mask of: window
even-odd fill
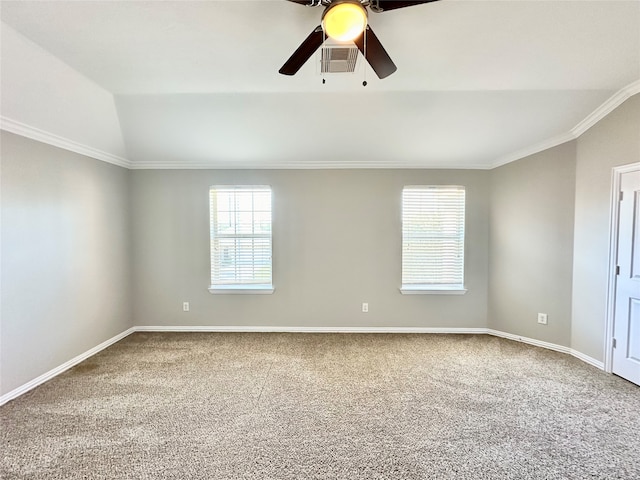
[[[271,189],[267,186],[213,186],[210,191],[211,286],[210,293],[272,293],[272,248]]]
[[[460,186],[408,186],[403,189],[402,202],[402,293],[464,293],[464,236],[465,214],[465,188]]]

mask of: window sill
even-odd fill
[[[468,291],[462,286],[446,286],[438,287],[430,285],[420,286],[422,285],[408,285],[400,287],[400,292],[404,295],[410,294],[427,295],[463,295]]]
[[[211,294],[241,294],[245,295],[260,294],[273,294],[275,289],[272,285],[217,285],[211,286],[208,289]]]

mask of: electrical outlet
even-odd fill
[[[362,303],[362,312],[367,313],[368,313],[369,309],[368,303]]]
[[[545,313],[538,313],[538,320],[537,320],[539,324],[547,325],[547,314]]]
[[[190,308],[190,306],[189,302],[183,302],[183,311],[185,312],[189,312]]]

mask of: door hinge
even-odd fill
[[[624,193],[625,192],[621,191],[619,193],[619,201],[623,201]]]
[[[615,338],[612,341],[612,345],[614,349],[617,347],[617,342]]]
[[[620,266],[616,266],[616,269],[615,274],[618,275],[620,274]]]

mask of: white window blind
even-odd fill
[[[211,249],[211,288],[272,288],[272,213],[271,189],[267,186],[215,186],[210,188],[210,227]]]
[[[403,189],[402,200],[402,289],[462,290],[464,279],[464,236],[465,214],[465,188],[460,186],[408,186]]]

